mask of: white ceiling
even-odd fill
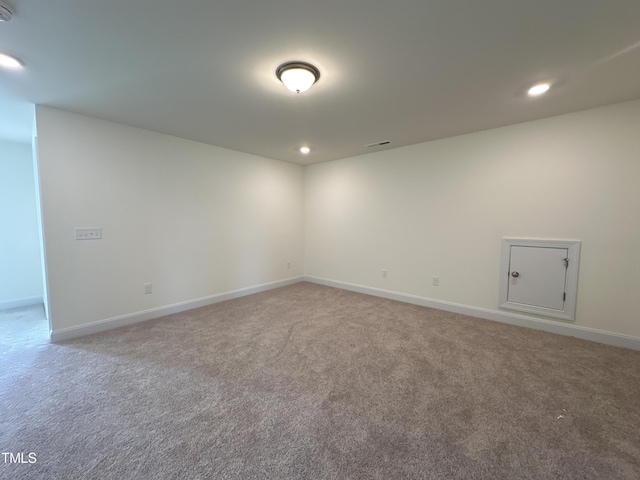
[[[392,141],[385,149],[551,116],[617,102],[640,98],[640,0],[247,0],[114,0],[106,1],[48,0],[0,0],[13,4],[17,13],[9,23],[0,23],[0,50],[20,57],[27,65],[22,72],[0,71],[0,137],[28,140],[31,134],[32,104],[42,104],[258,155],[307,165],[372,152],[364,145],[383,140]],[[314,63],[322,73],[318,84],[299,96],[290,92],[275,78],[275,67],[290,59]],[[554,87],[546,96],[533,100],[525,96],[527,87],[539,80],[554,82]],[[307,143],[313,151],[305,157],[296,148]]]

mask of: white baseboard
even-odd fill
[[[34,297],[26,297],[18,299],[6,301],[0,301],[0,310],[6,310],[16,308],[24,307],[41,304],[43,303],[43,296],[36,296]]]
[[[309,282],[375,296],[442,310],[513,325],[525,327],[596,342],[640,351],[640,338],[632,336],[614,333],[565,323],[558,321],[547,320],[525,315],[464,305],[407,294],[311,276],[305,276],[304,280]]]
[[[304,281],[303,275],[282,280],[231,291],[197,299],[120,316],[97,321],[78,326],[57,330],[51,332],[51,342],[58,342],[92,334],[157,318],[216,303],[297,283]]]

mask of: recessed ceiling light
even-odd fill
[[[302,146],[300,149],[300,151],[301,153],[306,155],[307,154],[310,152],[310,148],[307,146]]]
[[[304,62],[288,62],[279,66],[276,70],[276,75],[278,79],[282,81],[286,88],[296,93],[301,93],[309,89],[320,77],[320,71],[314,66]]]
[[[540,83],[531,87],[527,92],[529,96],[539,96],[545,93],[549,90],[551,85],[548,83]]]
[[[24,62],[17,58],[10,55],[4,53],[0,53],[0,66],[5,68],[16,69],[22,68],[24,66]]]

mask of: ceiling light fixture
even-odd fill
[[[302,146],[300,149],[300,151],[301,153],[306,155],[307,154],[310,152],[310,148],[307,146]]]
[[[7,54],[0,52],[0,67],[12,69],[18,69],[24,67],[24,62],[17,58]]]
[[[549,90],[551,85],[548,83],[540,83],[531,87],[527,92],[529,96],[539,96],[545,93]]]
[[[304,62],[299,62],[288,62],[281,65],[276,69],[276,76],[285,86],[289,90],[299,94],[309,89],[320,77],[320,71],[314,66]]]

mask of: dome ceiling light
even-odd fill
[[[276,69],[276,76],[285,86],[285,87],[291,91],[299,94],[309,89],[320,77],[320,71],[314,66],[304,62],[299,62],[288,62],[281,65]]]

